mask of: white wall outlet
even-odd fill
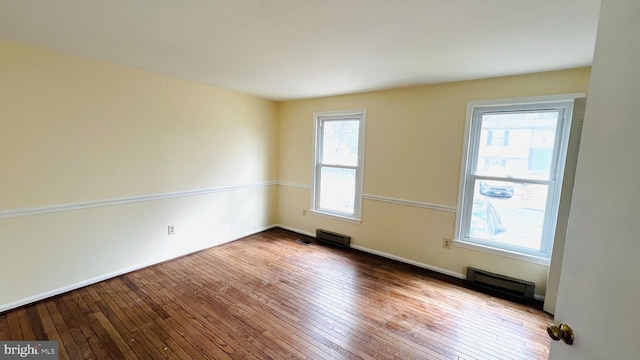
[[[447,238],[443,238],[443,248],[447,249],[451,249],[452,243],[452,239]]]
[[[168,228],[168,235],[175,235],[175,225],[169,225]]]
[[[307,216],[308,212],[308,211],[307,209],[303,209],[302,211],[302,215],[305,216]]]

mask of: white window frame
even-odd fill
[[[358,223],[361,221],[363,178],[364,149],[366,113],[366,109],[356,109],[352,110],[320,112],[314,112],[314,162],[312,184],[312,203],[311,212],[316,214],[329,216],[344,220],[353,221]],[[359,120],[358,158],[358,162],[355,166],[339,164],[323,164],[321,159],[322,151],[321,147],[323,142],[322,139],[323,131],[321,130],[324,123],[330,121],[348,121]],[[319,206],[320,193],[322,190],[320,186],[321,182],[320,180],[322,167],[332,167],[354,169],[356,174],[355,179],[355,188],[354,211],[353,213],[340,212],[329,209],[324,209]]]
[[[478,101],[468,102],[464,136],[464,144],[462,156],[455,230],[454,239],[454,245],[538,263],[548,265],[550,260],[558,214],[569,137],[573,112],[574,99],[587,96],[582,93],[548,96]],[[475,187],[475,180],[501,180],[502,178],[473,174],[472,170],[477,168],[478,154],[480,143],[481,118],[484,113],[497,111],[502,112],[536,111],[537,110],[558,110],[560,114],[556,131],[557,144],[554,149],[549,180],[515,179],[510,177],[509,181],[524,183],[535,183],[549,186],[540,251],[536,251],[474,238],[469,235],[471,223],[473,195]]]

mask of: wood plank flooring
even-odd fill
[[[240,240],[121,276],[24,307],[0,314],[0,340],[59,340],[60,359],[413,359],[547,359],[550,342],[545,329],[551,317],[540,310],[499,299],[439,280],[428,271],[353,250],[344,250],[318,244],[303,245],[296,242],[300,235],[280,229],[273,229]]]

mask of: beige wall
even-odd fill
[[[312,172],[313,112],[360,108],[367,108],[364,177],[364,194],[452,207],[456,206],[466,107],[468,101],[477,100],[587,92],[590,71],[587,67],[573,70],[425,86],[308,100],[283,102],[279,104],[279,178],[284,184],[279,191],[278,221],[286,227],[312,233],[319,227],[351,235],[353,244],[377,252],[400,258],[454,275],[464,274],[466,266],[472,266],[536,282],[538,295],[544,295],[548,268],[542,265],[458,247],[449,250],[442,248],[442,238],[452,238],[454,232],[455,212],[434,210],[367,199],[363,200],[362,223],[357,224],[314,215],[302,216],[302,210],[310,207],[310,188]]]
[[[115,65],[0,41],[0,228],[0,310],[79,284],[232,240],[276,223],[277,189],[277,138],[276,104],[263,99]],[[167,236],[168,224],[176,225],[176,236]],[[79,209],[62,212],[68,204],[78,205]],[[98,201],[111,205],[83,208]],[[209,189],[189,196],[186,191]],[[148,201],[139,201],[141,196],[152,196]]]

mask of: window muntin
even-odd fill
[[[465,142],[465,154],[461,175],[461,186],[455,237],[460,242],[538,258],[549,259],[554,235],[570,121],[573,103],[572,99],[568,101],[543,103],[537,102],[522,105],[492,104],[470,105]]]
[[[316,212],[359,220],[361,209],[362,185],[362,172],[364,133],[365,110],[322,113],[315,113],[315,157],[312,208]]]

